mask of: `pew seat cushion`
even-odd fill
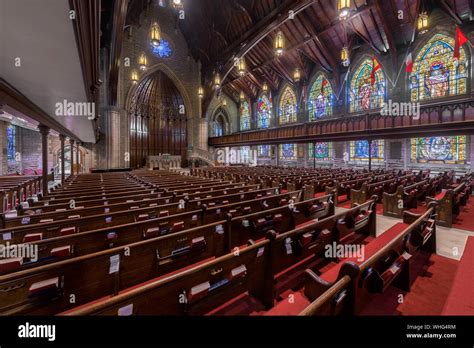
[[[401,233],[409,225],[404,223],[397,223],[392,227],[376,238],[372,240],[367,244],[365,246],[364,251],[363,260],[361,260],[356,256],[343,259],[319,277],[328,282],[332,283],[337,280],[338,275],[341,268],[344,262],[353,262],[357,264],[360,264],[377,252],[380,249]]]
[[[468,239],[454,279],[452,287],[442,312],[442,315],[469,316],[474,316],[474,298],[472,295],[472,289],[474,289],[474,237],[470,236]]]
[[[442,199],[445,195],[446,191],[444,191],[440,193],[435,196],[435,199],[438,200]]]

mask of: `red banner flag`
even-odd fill
[[[455,44],[454,53],[454,57],[455,59],[459,59],[460,57],[460,47],[466,43],[468,42],[468,40],[464,34],[457,25],[456,27]]]
[[[406,58],[405,65],[406,63],[406,72],[411,73],[413,70],[413,64],[412,53],[410,52]]]
[[[381,67],[379,63],[376,58],[373,58],[372,61],[372,71],[370,76],[371,78],[371,82],[373,86],[375,83],[375,75],[377,71],[381,69]]]

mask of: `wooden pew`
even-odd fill
[[[415,180],[415,175],[407,175],[405,176],[397,177],[386,180],[376,182],[372,183],[364,183],[359,190],[355,189],[351,189],[351,193],[350,195],[352,204],[356,203],[359,204],[367,201],[371,196],[375,195],[379,197],[378,203],[382,201],[383,193],[394,193],[398,185],[405,185],[411,183]]]
[[[86,306],[64,313],[64,315],[119,315],[126,312],[135,315],[186,315],[198,315],[206,313],[233,298],[246,291],[264,303],[268,297],[268,291],[265,285],[265,273],[269,255],[269,241],[268,239],[239,250],[238,255],[234,252],[209,262],[133,289],[91,306]]]
[[[6,271],[18,271],[37,267],[68,258],[81,256],[104,250],[137,242],[139,241],[169,234],[196,227],[204,224],[203,215],[205,210],[195,210],[169,216],[111,227],[92,230],[85,232],[80,232],[33,242],[28,244],[38,247],[39,254],[37,261],[23,260],[23,264],[18,264]],[[259,227],[249,235],[249,230],[241,223],[245,220],[250,221],[258,216],[276,215],[291,212],[294,217],[279,224],[279,230],[291,229],[295,223],[303,223],[328,214],[334,211],[334,206],[329,196],[307,201],[294,203],[294,209],[290,209],[288,205],[266,210],[259,213],[235,217],[230,221],[232,217],[231,212],[224,216],[232,226],[226,233],[226,249],[241,245],[247,241],[250,237],[254,238],[265,232]],[[243,243],[239,244],[242,239]]]
[[[435,205],[430,205],[429,209],[422,215],[411,214],[407,212],[404,217],[404,224],[399,227],[385,233],[375,239],[365,246],[365,257],[362,262],[353,260],[343,262],[318,277],[313,271],[307,269],[307,279],[305,285],[305,296],[313,302],[299,314],[303,316],[314,315],[353,315],[358,313],[363,307],[365,301],[371,294],[384,292],[391,285],[399,287],[405,291],[409,291],[410,283],[410,260],[417,250],[422,248],[427,251],[436,252],[436,236]]]
[[[274,276],[280,269],[286,268],[301,260],[303,254],[292,255],[278,253],[282,250],[282,242],[285,246],[289,238],[298,242],[301,233],[307,234],[313,232],[316,239],[315,229],[326,227],[331,222],[336,226],[336,221],[369,206],[372,202],[358,208],[354,208],[349,212],[339,214],[335,217],[330,217],[302,228],[278,235],[273,231],[268,231],[266,239],[257,243],[250,242],[250,246],[238,249],[229,254],[173,275],[160,279],[129,289],[118,295],[68,311],[63,315],[117,315],[132,307],[132,315],[202,315],[235,297],[247,291],[268,308],[272,307],[274,303]],[[371,222],[375,217],[375,213],[370,213],[359,230],[364,233],[369,233],[375,225]],[[158,300],[163,298],[172,299],[181,298],[182,302]],[[308,248],[306,256],[310,253],[318,253],[314,248]],[[251,281],[243,282],[244,278]]]
[[[3,237],[0,243],[4,244],[8,242],[11,244],[15,244],[37,240],[47,239],[65,234],[70,234],[69,229],[75,229],[72,233],[83,232],[111,226],[116,226],[133,222],[143,219],[154,219],[161,215],[171,215],[185,211],[187,207],[179,202],[158,206],[134,209],[126,211],[107,213],[77,218],[46,222],[40,224],[24,225],[0,230],[0,236]],[[301,200],[301,191],[292,192],[278,195],[275,195],[275,189],[266,189],[267,194],[262,196],[262,198],[256,198],[260,191],[255,191],[239,193],[235,199],[238,202],[225,204],[225,201],[220,201],[221,204],[211,204],[217,197],[189,202],[195,204],[188,207],[195,207],[203,210],[202,223],[208,223],[224,219],[228,210],[246,208],[251,211],[259,210],[264,205],[268,205],[268,207],[274,207],[286,204],[280,204],[284,200],[288,201],[293,196],[297,197],[297,201]]]
[[[437,215],[437,222],[440,226],[444,226],[450,228],[453,224],[457,216],[459,215],[461,206],[464,206],[471,195],[472,185],[470,180],[466,180],[458,185],[455,189],[449,189],[444,192],[436,197],[426,197],[427,203],[431,202],[435,202],[438,204]]]
[[[32,214],[25,216],[21,214],[17,217],[10,218],[0,217],[2,220],[2,228],[9,228],[29,224],[35,224],[48,219],[59,220],[67,219],[71,216],[78,214],[82,217],[97,215],[105,213],[123,212],[133,209],[155,207],[172,204],[179,204],[180,200],[188,209],[198,209],[200,204],[210,201],[225,200],[229,202],[234,202],[240,199],[247,199],[253,194],[266,194],[267,190],[255,190],[256,186],[231,188],[224,190],[211,191],[203,194],[200,193],[196,194],[179,196],[179,201],[177,201],[177,195],[165,197],[158,197],[162,194],[155,194],[154,199],[147,198],[143,200],[130,199],[121,203],[111,204],[108,200],[106,206],[102,200],[102,204],[86,208],[84,207],[75,209],[60,208],[55,211],[51,212]],[[18,210],[23,211],[23,209]]]
[[[429,179],[425,179],[419,182],[407,186],[399,185],[395,193],[383,192],[383,212],[384,216],[396,217],[397,218],[402,218],[404,211],[417,207],[419,202],[424,200],[429,194],[436,193],[440,186],[441,178],[439,177]]]

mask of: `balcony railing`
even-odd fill
[[[420,118],[409,116],[385,116],[376,111],[370,113],[344,116],[335,116],[322,120],[260,130],[255,130],[227,135],[220,137],[209,137],[209,146],[218,147],[224,146],[243,145],[274,144],[291,142],[296,143],[320,141],[342,141],[362,139],[391,138],[461,134],[474,134],[474,98],[467,98],[461,100],[432,103],[425,103],[420,108]]]

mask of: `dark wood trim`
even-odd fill
[[[114,5],[112,34],[109,63],[109,71],[108,88],[109,86],[108,101],[109,105],[113,106],[117,106],[118,94],[118,85],[120,61],[124,35],[124,29],[128,7],[129,0],[116,0]]]
[[[379,112],[374,112],[369,114],[347,115],[340,115],[320,121],[295,124],[291,125],[232,134],[220,137],[209,137],[209,146],[219,147],[228,146],[274,144],[291,143],[311,143],[317,141],[344,141],[364,139],[376,139],[405,138],[425,136],[474,134],[474,100],[471,98],[435,104],[426,104],[421,107],[421,114],[428,114],[428,117],[424,116],[420,120],[407,122],[400,118],[397,126],[394,117],[386,116],[381,116]],[[456,122],[453,117],[456,110],[461,110],[461,118]],[[469,110],[470,117],[466,120],[466,110]],[[449,112],[449,117],[445,114]]]
[[[78,51],[81,63],[86,94],[90,102],[97,102],[98,98],[99,88],[101,84],[100,75],[100,13],[101,5],[100,0],[70,0],[70,8],[75,11],[76,15],[75,20],[73,21]]]

